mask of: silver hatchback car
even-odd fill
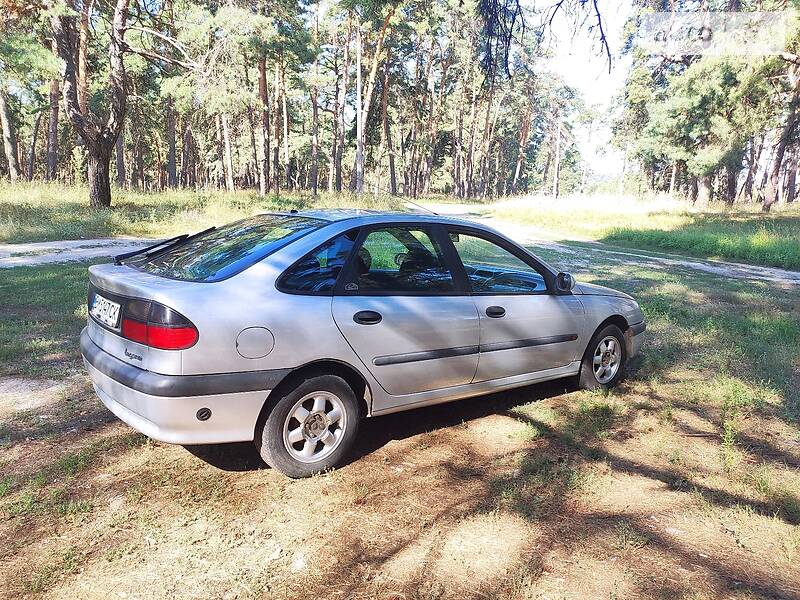
[[[119,418],[155,440],[186,445],[254,441],[265,462],[291,477],[307,476],[341,464],[354,443],[361,418],[392,413],[563,377],[576,377],[581,388],[609,388],[621,379],[626,362],[641,349],[645,328],[643,313],[631,296],[598,285],[576,284],[569,273],[560,273],[503,235],[473,222],[430,215],[352,211],[311,211],[259,215],[190,236],[180,236],[89,269],[88,323],[79,340],[85,364],[100,400]]]

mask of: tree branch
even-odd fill
[[[195,71],[199,70],[199,65],[193,62],[187,62],[160,54],[140,47],[132,46],[126,42],[125,45],[125,50],[152,60],[158,60],[190,70]]]
[[[129,26],[129,30],[151,35],[160,39],[176,49],[184,58],[187,64],[194,64],[196,69],[197,64],[192,59],[182,44],[172,37],[150,28],[137,26]]]

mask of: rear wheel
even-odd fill
[[[615,325],[608,325],[595,333],[584,354],[579,377],[579,387],[590,390],[609,389],[613,387],[621,380],[627,358],[623,332]]]
[[[338,465],[352,448],[357,432],[360,418],[358,402],[352,389],[343,379],[332,375],[320,375],[304,380],[281,396],[273,407],[255,441],[261,456],[266,463],[290,477],[307,477]]]

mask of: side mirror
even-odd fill
[[[574,289],[575,285],[575,278],[569,273],[563,272],[559,272],[556,278],[555,286],[557,291],[561,293],[569,293]]]

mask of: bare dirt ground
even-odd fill
[[[117,422],[95,401],[80,377],[59,386],[38,386],[38,416],[13,433],[3,456],[3,472],[17,480],[33,480],[34,503],[18,497],[0,524],[0,596],[10,599],[29,592],[55,598],[315,598],[771,598],[800,597],[800,537],[793,517],[758,499],[747,486],[729,487],[719,464],[718,432],[714,416],[677,399],[667,422],[657,394],[642,384],[627,384],[620,398],[579,400],[579,395],[552,384],[366,422],[353,462],[336,473],[295,482],[262,467],[250,445],[192,450],[150,442]],[[800,453],[794,433],[774,422],[750,419],[748,458],[772,472],[773,482],[796,483]],[[2,407],[20,404],[15,392],[2,392]],[[66,412],[77,417],[63,422]]]
[[[151,240],[128,238],[98,238],[100,239],[70,240],[5,244],[0,244],[0,268],[7,268],[23,266],[33,266],[65,262],[76,262],[112,256],[138,249],[154,241]]]

